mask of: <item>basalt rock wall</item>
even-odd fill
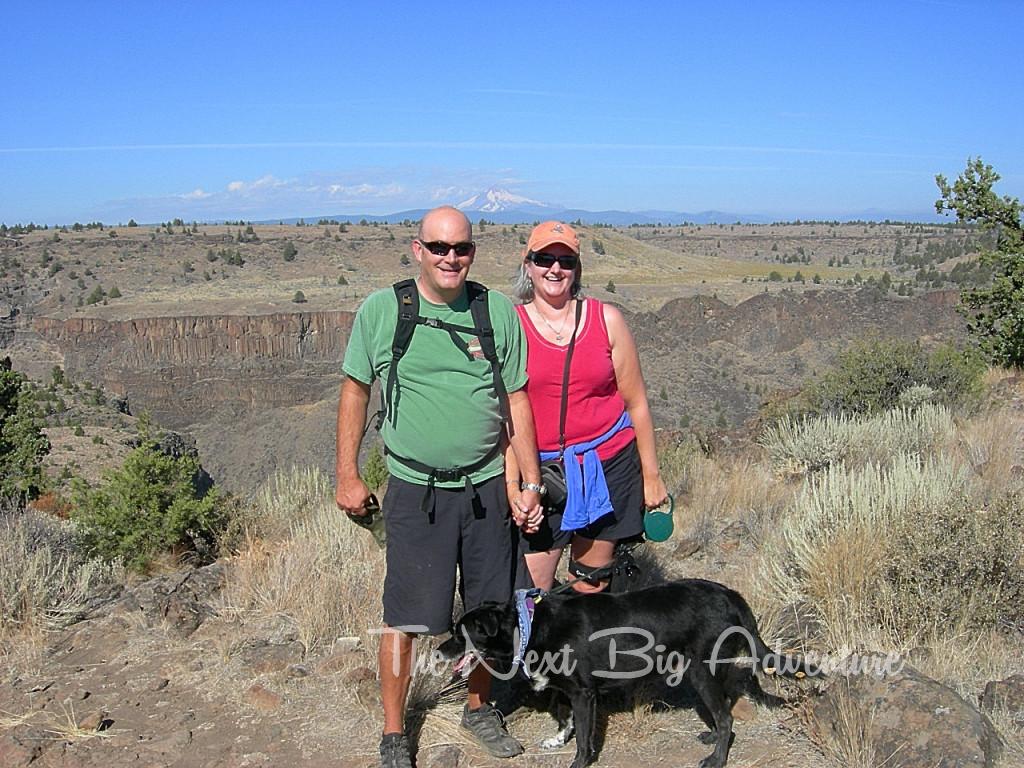
[[[179,428],[203,421],[214,411],[244,412],[266,408],[314,403],[323,398],[325,391],[339,383],[341,362],[355,315],[349,311],[253,315],[160,317],[115,321],[93,318],[36,318],[32,326],[38,334],[58,347],[64,355],[65,369],[73,380],[88,379],[125,398],[135,414],[147,409],[158,423]]]

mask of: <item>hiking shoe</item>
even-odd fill
[[[391,733],[383,736],[379,749],[381,761],[381,768],[412,768],[409,746],[407,737],[401,733]]]
[[[508,733],[501,713],[491,705],[486,703],[478,709],[470,710],[467,703],[464,709],[461,724],[462,728],[472,734],[479,743],[493,756],[503,758],[509,758],[520,754],[524,751],[522,745]]]

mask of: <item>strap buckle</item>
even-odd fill
[[[451,469],[436,469],[431,473],[431,477],[443,482],[453,482],[463,477],[465,472],[458,468],[453,468]]]

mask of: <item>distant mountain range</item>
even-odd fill
[[[473,220],[482,219],[501,224],[529,223],[552,219],[572,222],[577,220],[589,225],[604,224],[621,227],[631,225],[732,224],[736,223],[765,224],[782,220],[794,221],[799,216],[787,219],[758,214],[744,214],[713,210],[694,212],[680,212],[657,210],[628,211],[616,210],[593,211],[563,207],[530,199],[498,187],[492,187],[455,205]],[[262,221],[256,223],[297,223],[300,219],[308,223],[314,223],[323,219],[341,222],[359,222],[399,223],[406,220],[417,221],[430,209],[411,209],[383,215],[359,214],[331,214]],[[939,222],[949,220],[938,216],[933,212],[888,212],[878,209],[871,209],[859,213],[830,218],[839,220]]]

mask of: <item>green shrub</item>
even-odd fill
[[[843,414],[828,414],[796,420],[785,417],[765,429],[760,438],[775,468],[790,473],[811,473],[841,462],[860,464],[870,461],[886,463],[901,454],[925,454],[952,437],[955,428],[952,416],[945,406],[923,403],[916,407],[902,406],[874,416],[854,416]],[[923,387],[915,387],[904,391],[904,395],[924,395]]]
[[[891,549],[893,555],[883,576],[893,591],[892,620],[897,628],[908,634],[914,628],[956,625],[959,629],[1010,628],[1018,625],[1024,613],[1024,498],[1019,495],[1006,495],[986,509],[977,509],[966,499],[958,499],[956,503],[927,510],[926,514],[908,515],[895,527]]]
[[[372,493],[376,493],[381,487],[387,479],[388,475],[387,467],[379,445],[375,443],[369,453],[363,468],[362,475],[364,481]]]
[[[965,481],[963,475],[946,460],[900,456],[885,468],[871,463],[855,470],[840,463],[810,477],[764,543],[757,586],[760,596],[774,604],[804,604],[823,626],[822,634],[830,647],[878,646],[884,625],[886,642],[928,629],[924,627],[903,627],[885,618],[895,612],[894,599],[912,600],[913,595],[899,595],[883,580],[892,557],[893,533],[908,521],[932,529],[928,522],[962,495]]]
[[[42,432],[40,420],[30,385],[23,375],[12,369],[10,358],[4,358],[0,363],[0,497],[25,500],[37,497],[45,483],[45,476],[42,469],[42,459],[50,450],[50,443]]]
[[[836,413],[857,414],[876,414],[900,405],[902,392],[915,387],[926,386],[934,390],[933,401],[951,406],[971,407],[976,404],[981,394],[982,378],[986,365],[978,353],[970,349],[962,350],[949,345],[943,345],[929,352],[916,343],[897,339],[867,338],[855,342],[841,353],[835,365],[818,380],[807,384],[796,398],[785,404],[780,413],[766,414],[770,420],[788,411],[789,415]]]
[[[197,487],[201,469],[195,456],[172,457],[160,452],[155,442],[148,441],[128,454],[121,468],[107,473],[102,483],[94,489],[81,480],[74,484],[72,515],[87,551],[107,561],[122,559],[133,569],[144,570],[156,554],[180,547],[196,551],[201,555],[210,554],[215,539],[225,524],[224,502],[215,490],[206,491]]]

